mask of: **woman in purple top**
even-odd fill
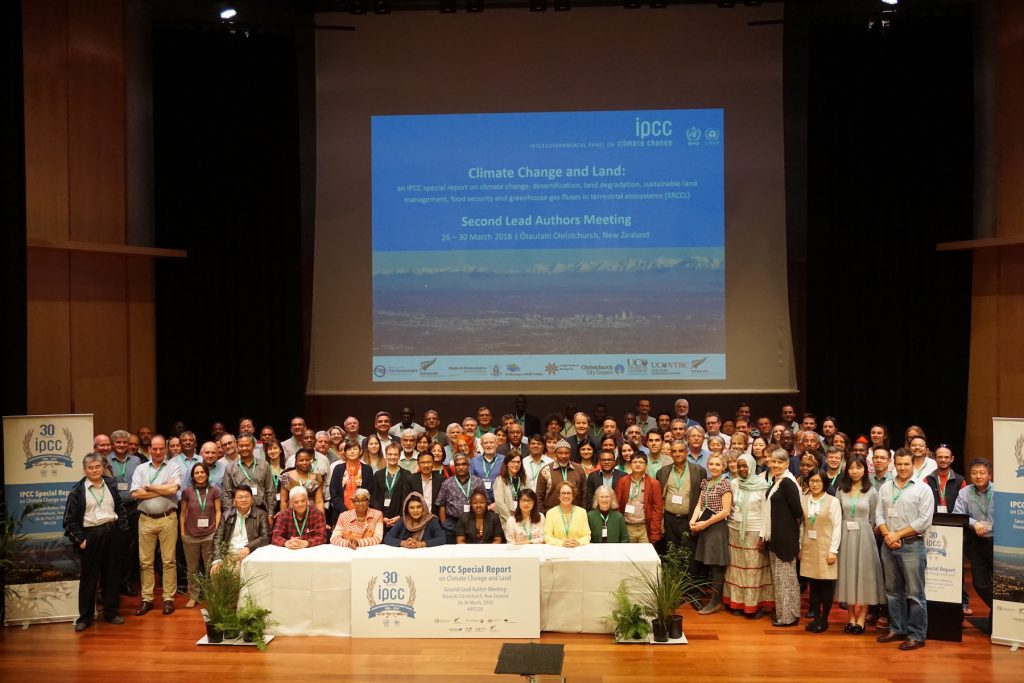
[[[213,543],[214,535],[221,519],[221,492],[219,488],[209,484],[209,469],[205,463],[200,462],[194,465],[191,472],[192,485],[183,491],[180,503],[181,511],[179,516],[181,537],[187,565],[189,599],[185,607],[193,608],[199,598],[199,587],[195,579],[196,573],[209,573],[213,554]]]

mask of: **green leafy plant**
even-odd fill
[[[682,586],[682,592],[680,600],[676,607],[688,602],[695,605],[699,604],[704,588],[709,585],[708,581],[697,578],[693,575],[693,552],[689,547],[670,542],[662,559],[663,572],[676,575],[681,578]]]
[[[265,651],[267,647],[265,636],[267,631],[280,623],[271,617],[271,610],[260,606],[253,601],[251,597],[247,596],[243,604],[237,610],[233,616],[233,624],[246,642],[254,642],[260,651]]]
[[[240,592],[248,583],[240,575],[240,564],[226,542],[219,549],[219,557],[223,558],[216,571],[212,571],[208,574],[196,573],[195,579],[200,588],[205,606],[203,612],[205,619],[214,624],[216,629],[225,630],[218,625],[227,622],[237,609]]]
[[[614,623],[614,636],[616,640],[646,640],[650,631],[650,624],[645,616],[643,607],[635,602],[630,594],[628,581],[623,579],[611,596],[615,599],[616,607],[609,617],[605,617],[604,622]]]
[[[666,570],[660,565],[653,571],[639,566],[634,563],[637,574],[629,579],[631,585],[636,588],[638,595],[638,603],[646,614],[656,620],[666,624],[677,607],[683,602],[685,577],[678,573]]]
[[[8,514],[5,504],[0,522],[0,579],[3,583],[5,598],[14,597],[13,593],[7,584],[8,573],[14,570],[19,566],[17,557],[19,550],[26,540],[27,536],[21,530],[27,518],[36,511],[43,507],[43,503],[32,503],[25,506],[19,516],[13,517]]]

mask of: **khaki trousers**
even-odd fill
[[[141,513],[139,521],[139,550],[141,577],[141,600],[152,602],[154,598],[155,579],[154,566],[156,547],[159,542],[162,561],[163,601],[173,601],[176,591],[176,545],[178,533],[178,520],[175,513],[159,519],[151,518]]]

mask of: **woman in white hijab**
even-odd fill
[[[768,555],[764,550],[761,535],[762,521],[767,503],[766,492],[769,487],[767,481],[756,473],[756,461],[752,455],[742,453],[736,460],[737,476],[731,481],[733,508],[728,523],[730,551],[730,563],[726,570],[723,603],[737,615],[742,614],[754,619],[762,617],[765,609],[770,610],[774,604],[774,593]]]

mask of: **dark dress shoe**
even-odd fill
[[[763,618],[764,614],[764,610],[759,607],[754,613],[748,614],[747,613],[746,618],[754,620],[758,619]]]
[[[851,623],[847,623],[844,628],[843,631],[846,633],[853,633],[855,626],[855,624]]]
[[[105,618],[106,623],[117,625],[121,625],[125,623],[125,620],[120,616],[115,614],[112,618]]]
[[[773,619],[772,624],[773,627],[790,627],[798,625],[799,620],[794,620],[793,622],[785,623],[780,621],[776,619]]]
[[[828,629],[828,622],[823,619],[819,619],[812,623],[812,626],[809,630],[813,633],[822,633]]]
[[[865,628],[863,625],[854,625],[850,632],[851,634],[856,635],[864,634]]]
[[[918,649],[925,646],[925,642],[912,639],[906,639],[899,647],[900,650],[913,650]]]
[[[875,642],[883,643],[887,643],[905,640],[907,635],[890,631],[890,632],[877,637]]]
[[[134,614],[137,616],[142,616],[149,612],[149,611],[153,609],[153,603],[150,601],[142,601],[139,607]]]
[[[809,609],[806,614],[806,618],[811,619],[816,619],[818,615],[816,610],[810,609]]]
[[[86,630],[92,624],[89,622],[77,621],[75,624],[75,631],[80,632]]]
[[[171,615],[174,611],[174,605],[173,601],[164,601],[163,606],[163,615]]]
[[[865,623],[868,625],[872,625],[876,623],[879,619],[879,615],[877,611],[872,613],[870,610],[865,619]]]

